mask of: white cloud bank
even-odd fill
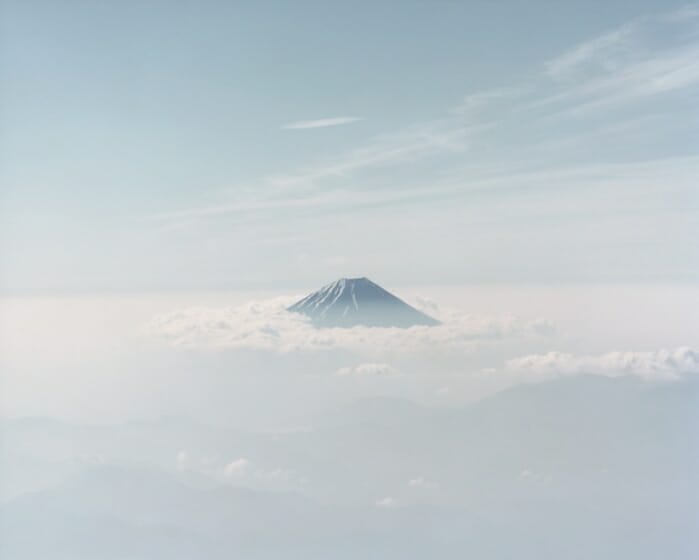
[[[647,380],[675,380],[689,374],[699,374],[699,352],[689,348],[684,347],[673,350],[662,350],[651,352],[614,352],[593,356],[577,356],[572,354],[557,352],[531,355],[509,360],[506,364],[506,371],[529,376],[535,379],[545,379],[586,374],[612,377],[637,376]]]
[[[145,328],[147,334],[164,338],[171,346],[189,348],[266,350],[280,353],[321,351],[333,349],[414,352],[421,352],[425,350],[450,351],[472,348],[475,343],[522,337],[538,337],[551,335],[554,327],[546,320],[525,321],[514,316],[477,316],[455,312],[439,314],[442,325],[432,327],[418,326],[407,328],[376,328],[364,327],[317,329],[301,314],[288,312],[286,308],[295,299],[278,298],[269,300],[250,302],[241,306],[226,308],[190,308],[155,317]],[[379,364],[365,364],[342,373],[379,373]]]

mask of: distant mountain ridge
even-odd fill
[[[355,326],[408,328],[416,325],[433,326],[440,324],[437,320],[416,309],[364,276],[360,278],[342,278],[325,286],[289,307],[288,311],[301,313],[310,317],[314,325],[321,327],[351,327]]]

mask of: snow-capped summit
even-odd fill
[[[405,328],[417,325],[433,326],[438,325],[438,321],[414,308],[365,277],[360,278],[343,278],[325,286],[289,307],[289,311],[301,313],[310,317],[315,325],[321,327],[350,327],[359,325],[374,327],[400,327]]]

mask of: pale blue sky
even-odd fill
[[[688,282],[699,277],[698,175],[699,7],[681,2],[352,2],[3,2],[0,20],[0,168],[0,289],[6,293],[74,292],[316,286],[343,275],[365,275],[390,284],[497,282]]]

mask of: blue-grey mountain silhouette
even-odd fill
[[[314,325],[320,327],[350,327],[357,326],[406,328],[417,325],[432,326],[438,325],[439,321],[414,308],[367,278],[343,278],[325,286],[289,307],[288,311],[301,313],[310,317]]]

